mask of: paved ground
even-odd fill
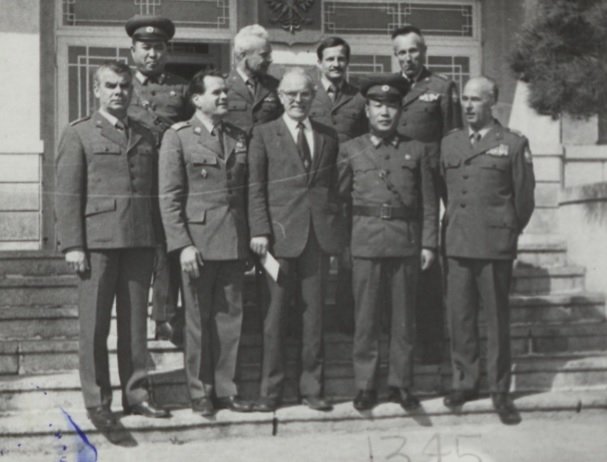
[[[521,462],[602,462],[607,460],[607,410],[588,410],[580,413],[564,412],[525,414],[521,423],[515,426],[505,426],[493,415],[464,415],[458,423],[441,424],[440,420],[412,424],[410,420],[401,429],[356,431],[351,433],[333,432],[294,434],[249,438],[228,438],[180,444],[174,441],[165,444],[145,443],[133,448],[107,447],[100,448],[97,460],[114,462],[127,461],[150,462],[189,461],[214,462],[272,462],[276,461],[297,462],[321,461],[334,462]],[[91,462],[95,459],[71,454],[68,441],[63,452],[58,445],[56,454],[51,452],[45,455],[21,457],[17,451],[0,456],[0,461],[66,461]]]

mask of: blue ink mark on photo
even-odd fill
[[[98,453],[95,445],[91,443],[86,434],[78,425],[71,416],[62,407],[61,410],[71,426],[77,434],[84,445],[83,451],[79,451],[78,458],[78,462],[97,462],[98,458]]]

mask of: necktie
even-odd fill
[[[116,130],[122,135],[125,141],[128,141],[128,133],[127,126],[123,121],[119,120],[118,120],[115,125]]]
[[[245,83],[246,83],[247,87],[253,96],[256,92],[256,81],[253,79],[249,78]]]
[[[481,134],[478,132],[474,132],[470,134],[470,140],[472,145],[474,145],[480,141],[481,139]]]
[[[304,125],[301,121],[297,125],[298,130],[297,137],[297,145],[299,153],[304,165],[304,167],[308,173],[311,166],[312,160],[309,144],[308,143],[304,131]]]
[[[220,150],[221,156],[223,159],[225,152],[224,147],[222,126],[221,122],[217,124],[216,124],[213,129],[211,133],[216,139]]]
[[[327,92],[332,102],[335,103],[338,99],[338,90],[336,86],[332,84],[328,87]]]

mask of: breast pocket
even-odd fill
[[[240,101],[236,100],[236,101],[233,100],[228,102],[228,110],[231,111],[246,111],[248,108],[248,104],[244,101]]]
[[[122,151],[120,146],[116,144],[112,143],[94,143],[92,148],[94,155],[120,155]]]
[[[192,154],[191,160],[191,164],[195,166],[218,166],[218,160],[216,156],[210,155]]]

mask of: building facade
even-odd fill
[[[161,14],[172,18],[177,26],[169,67],[171,71],[189,77],[200,68],[211,67],[227,72],[232,63],[231,40],[239,27],[259,22],[270,30],[274,48],[273,72],[279,74],[284,67],[294,65],[315,66],[315,46],[324,36],[341,35],[352,44],[352,54],[349,78],[354,82],[361,74],[398,70],[398,64],[392,53],[389,34],[394,28],[406,23],[415,23],[425,32],[429,49],[427,64],[431,69],[447,75],[462,87],[469,77],[481,73],[491,76],[500,84],[501,96],[495,115],[507,125],[511,116],[517,83],[509,68],[507,57],[515,35],[533,2],[528,0],[417,0],[413,1],[305,0],[290,2],[279,0],[3,0],[4,13],[0,19],[0,35],[5,45],[0,52],[0,59],[6,70],[5,84],[0,87],[4,97],[0,115],[4,122],[0,128],[0,251],[18,250],[51,252],[55,249],[53,160],[60,133],[68,122],[88,114],[95,109],[91,87],[94,70],[101,62],[112,59],[130,62],[130,41],[124,30],[124,21],[134,14]],[[293,10],[279,8],[294,4]]]

